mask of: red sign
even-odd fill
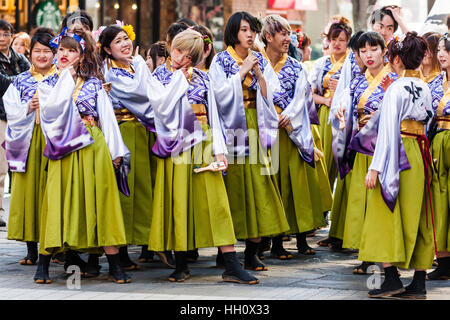
[[[318,9],[317,6],[317,0],[268,0],[268,9],[280,9],[282,10],[291,9],[307,11],[314,11]]]

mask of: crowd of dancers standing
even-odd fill
[[[215,54],[212,32],[185,19],[171,25],[165,42],[157,42],[146,53],[146,61],[133,46],[134,28],[121,22],[93,31],[91,16],[82,11],[65,17],[59,35],[46,28],[37,29],[30,40],[30,69],[15,77],[2,98],[7,117],[4,146],[12,180],[7,238],[27,243],[27,256],[19,262],[24,265],[37,265],[34,282],[50,284],[49,265],[51,260],[79,266],[84,278],[100,275],[99,257],[105,254],[109,265],[109,278],[117,283],[131,283],[129,272],[141,268],[129,258],[127,245],[142,246],[140,262],[151,261],[154,253],[174,269],[168,280],[181,283],[190,277],[188,262],[198,259],[198,248],[218,247],[216,265],[224,267],[223,280],[242,284],[259,284],[254,271],[268,271],[262,260],[268,247],[273,257],[284,260],[294,256],[283,247],[283,235],[295,235],[299,255],[315,255],[305,237],[326,224],[327,213],[331,211],[329,237],[317,243],[332,250],[355,249],[362,264],[353,269],[354,274],[367,274],[374,263],[383,263],[385,278],[380,288],[369,291],[369,297],[426,298],[426,280],[450,279],[449,226],[450,93],[447,80],[450,70],[450,41],[447,34],[428,33],[422,36],[408,30],[397,7],[384,7],[370,14],[370,31],[353,33],[348,19],[336,15],[324,30],[324,56],[313,62],[309,61],[311,39],[302,31],[292,31],[287,19],[271,14],[261,21],[245,11],[232,14],[224,30],[225,50]],[[413,281],[404,288],[397,268],[415,269]],[[236,239],[245,241],[244,264],[238,260],[234,246]],[[10,24],[0,20],[0,32],[14,32]],[[90,254],[87,262],[80,257],[80,253]],[[403,35],[393,36],[400,26]],[[426,273],[436,263],[435,271]]]

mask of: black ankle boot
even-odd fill
[[[412,282],[406,287],[404,292],[395,296],[395,297],[411,299],[426,299],[426,287],[425,283],[426,275],[426,271],[415,271]]]
[[[197,261],[199,256],[198,249],[193,249],[195,250],[191,250],[187,251],[187,262],[193,263]]]
[[[86,271],[84,275],[84,277],[88,278],[97,277],[100,275],[100,271],[101,267],[99,263],[99,259],[100,255],[98,254],[89,254],[87,266]]]
[[[372,298],[377,298],[390,297],[397,294],[404,293],[405,289],[399,277],[397,267],[393,266],[384,269],[385,273],[385,279],[382,284],[380,289],[376,289],[369,291],[368,295]]]
[[[436,269],[428,274],[427,276],[427,280],[449,280],[450,278],[450,257],[446,257],[444,258],[437,258],[437,261],[438,265]]]
[[[223,253],[223,257],[225,265],[225,271],[222,275],[223,281],[228,282],[232,282],[242,284],[255,284],[259,283],[259,280],[251,275],[246,271],[242,267],[236,255],[236,252],[226,252],[228,253]]]
[[[52,282],[49,276],[49,266],[51,259],[51,255],[45,255],[39,254],[38,264],[37,265],[37,269],[34,278],[35,283],[42,284],[49,284]]]
[[[24,265],[35,265],[38,259],[38,255],[37,242],[26,242],[27,246],[27,256],[21,260],[20,259],[19,264]]]
[[[57,264],[64,265],[65,263],[65,256],[64,252],[60,252],[56,254],[52,257],[52,262]]]
[[[123,270],[127,271],[140,270],[140,266],[133,262],[130,258],[128,252],[128,246],[124,246],[119,248],[119,255],[120,265]]]
[[[80,269],[81,275],[82,273],[83,276],[87,269],[87,263],[83,260],[81,258],[77,252],[72,250],[68,250],[70,251],[65,252],[65,259],[64,268],[67,272],[68,267],[72,265],[77,265]]]
[[[141,249],[141,253],[139,257],[139,262],[143,263],[147,263],[154,262],[153,256],[154,258],[154,252],[148,250],[148,246],[147,245],[143,245]]]
[[[169,281],[174,282],[183,282],[189,278],[190,277],[190,273],[188,268],[187,259],[187,252],[185,251],[175,251],[175,262],[176,266],[175,271],[168,277]]]
[[[292,253],[291,253],[284,249],[283,244],[283,235],[280,235],[273,238],[272,237],[272,241],[271,256],[281,260],[285,260],[292,259],[293,257]]]
[[[225,263],[223,255],[220,249],[221,248],[218,248],[218,252],[216,258],[216,267],[219,268],[223,268],[225,267]]]
[[[268,269],[260,260],[257,255],[257,251],[258,249],[259,243],[256,243],[249,240],[246,240],[246,247],[244,253],[244,268],[249,270],[258,271],[267,271]]]
[[[120,265],[120,258],[118,252],[117,254],[111,255],[106,255],[109,265],[109,279],[119,284],[129,283],[131,282],[131,278],[123,271]]]
[[[315,250],[310,247],[307,242],[306,238],[307,232],[303,232],[305,233],[298,233],[296,234],[297,244],[298,253],[300,254],[307,255],[314,255],[316,254]]]

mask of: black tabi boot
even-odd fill
[[[257,252],[259,244],[246,239],[245,244],[246,242],[246,247],[244,253],[244,268],[249,270],[258,271],[267,271],[268,269],[260,260],[257,255]]]
[[[221,248],[218,248],[218,252],[216,258],[216,268],[223,268],[225,267],[225,263],[223,255],[220,249]]]
[[[264,260],[265,259],[264,252],[268,251],[272,248],[271,247],[272,238],[268,237],[262,237],[258,247],[257,255],[260,260]]]
[[[49,276],[49,266],[51,259],[51,255],[45,255],[39,254],[38,264],[37,265],[37,269],[34,278],[35,283],[40,284],[49,284],[52,282]]]
[[[195,250],[191,250],[187,251],[187,262],[192,263],[196,262],[197,261],[199,256],[198,249],[193,249]]]
[[[172,253],[172,251],[164,251],[162,252],[156,252],[156,253],[159,258],[161,262],[167,266],[172,269],[175,269],[175,262]]]
[[[185,251],[175,251],[175,261],[176,267],[174,272],[169,276],[168,280],[172,282],[183,282],[189,278],[190,274],[187,263],[187,252]]]
[[[222,275],[223,281],[228,282],[232,282],[242,284],[255,284],[259,283],[259,280],[251,275],[246,271],[242,267],[237,257],[236,252],[226,252],[228,253],[223,253],[223,257],[225,265],[225,271]]]
[[[380,289],[376,289],[369,291],[368,295],[372,298],[377,298],[390,297],[394,295],[403,293],[405,290],[399,276],[397,268],[398,267],[393,266],[384,268],[385,274],[385,279],[382,284]]]
[[[444,258],[437,258],[437,261],[438,265],[436,269],[428,274],[427,276],[427,280],[449,280],[450,278],[450,257],[446,257]]]
[[[89,278],[97,277],[100,275],[100,271],[101,267],[99,263],[99,259],[100,255],[98,254],[89,254],[88,259],[88,261],[86,271],[84,275],[84,277]]]
[[[38,253],[37,242],[26,242],[27,246],[27,256],[18,262],[20,263],[18,264],[25,265],[35,265],[38,259]]]
[[[272,237],[272,241],[271,256],[281,260],[286,260],[291,259],[293,258],[293,254],[284,249],[283,244],[283,235],[280,235],[273,238]]]
[[[87,263],[83,260],[81,258],[77,252],[72,250],[70,250],[65,253],[65,261],[64,268],[67,272],[68,267],[72,265],[77,265],[80,269],[81,275],[82,273],[83,276],[87,269]]]
[[[109,264],[109,279],[118,284],[130,283],[131,282],[131,278],[123,271],[120,265],[120,258],[118,253],[116,254],[110,255],[106,254],[107,259]]]
[[[120,266],[121,266],[123,270],[129,271],[140,270],[140,266],[133,262],[130,258],[128,252],[128,246],[124,246],[119,248],[119,252]]]
[[[52,262],[57,264],[64,265],[65,263],[65,253],[61,252],[56,254],[52,256]]]
[[[306,238],[307,232],[303,232],[305,233],[298,233],[296,234],[297,244],[298,253],[300,254],[307,255],[314,255],[316,254],[315,250],[310,247],[307,242]]]
[[[426,284],[425,286],[426,278],[426,271],[415,271],[412,282],[406,287],[404,292],[400,294],[395,295],[395,297],[407,299],[426,299]]]
[[[139,262],[144,263],[149,263],[154,262],[154,254],[156,254],[152,251],[149,251],[147,245],[143,245],[141,249],[141,253],[139,257]]]

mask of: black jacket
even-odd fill
[[[6,114],[5,109],[3,103],[3,96],[11,83],[12,83],[19,74],[26,71],[30,69],[30,64],[26,57],[14,51],[11,46],[10,51],[10,58],[7,58],[4,54],[0,52],[0,119],[6,121]]]

